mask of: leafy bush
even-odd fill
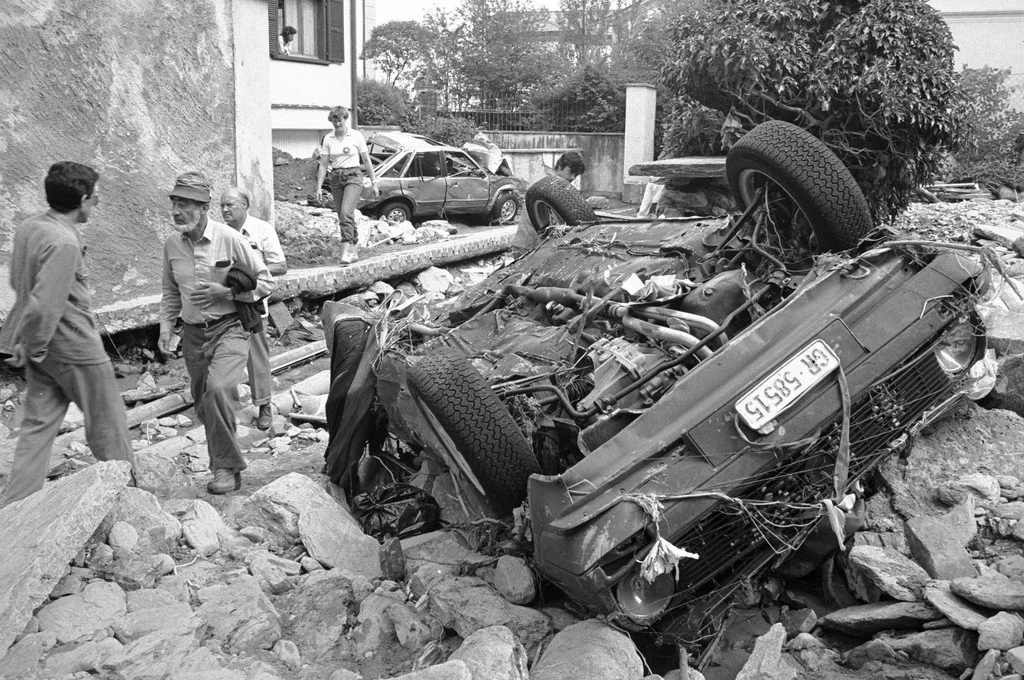
[[[534,97],[533,108],[539,112],[539,119],[533,121],[534,129],[564,129],[579,132],[620,132],[624,129],[625,113],[625,85],[615,82],[609,75],[591,66],[587,66],[570,75],[563,83]]]
[[[935,173],[946,151],[956,151],[965,139],[967,104],[953,68],[954,46],[948,29],[938,13],[921,0],[710,0],[698,10],[677,18],[671,26],[672,50],[662,68],[663,83],[677,100],[673,109],[679,116],[666,125],[663,155],[677,155],[692,147],[693,130],[706,153],[717,153],[742,133],[767,120],[780,119],[799,125],[822,139],[851,170],[868,199],[876,218],[892,217],[905,208],[913,191]],[[721,120],[692,105],[690,100],[721,113]],[[710,133],[714,126],[723,126],[717,140]]]
[[[461,118],[444,116],[420,115],[412,119],[406,131],[422,135],[449,145],[458,147],[471,140],[478,130],[473,124]]]
[[[412,113],[405,94],[401,89],[376,80],[358,80],[357,86],[358,96],[358,121],[360,125],[395,125],[403,127],[407,125]]]
[[[1006,81],[1011,71],[986,67],[975,69],[965,67],[959,75],[961,85],[969,100],[973,124],[970,135],[962,150],[954,156],[953,162],[942,178],[951,182],[973,181],[991,188],[1005,185],[1024,191],[1024,167],[1021,163],[1021,144],[1024,139],[1024,114],[1009,107],[1011,93]]]

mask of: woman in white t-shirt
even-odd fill
[[[356,246],[357,234],[355,226],[354,212],[362,191],[364,174],[360,162],[367,169],[375,196],[380,194],[365,140],[361,132],[350,129],[348,123],[350,113],[345,107],[337,106],[330,110],[328,118],[335,130],[324,137],[318,150],[320,162],[317,175],[316,196],[320,200],[324,180],[330,171],[330,188],[339,220],[342,244],[342,263],[346,264],[357,261],[358,257]]]

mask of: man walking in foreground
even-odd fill
[[[254,252],[260,255],[272,276],[281,276],[287,272],[287,263],[274,227],[265,221],[249,215],[250,200],[247,193],[236,187],[231,187],[223,193],[220,199],[221,213],[226,223],[247,239]],[[264,299],[262,315],[265,321],[258,330],[249,335],[249,351],[247,369],[252,402],[258,409],[257,429],[268,430],[272,424],[270,351],[266,325],[268,310]]]
[[[24,498],[44,487],[51,449],[70,402],[75,402],[83,411],[87,442],[96,460],[127,460],[135,466],[123,400],[91,310],[83,245],[77,229],[88,221],[99,200],[97,188],[98,174],[92,167],[72,162],[59,162],[50,167],[44,183],[49,210],[30,217],[16,228],[11,263],[10,283],[17,299],[0,332],[0,351],[11,355],[7,362],[13,366],[25,368],[27,384],[25,407],[4,505]]]
[[[241,488],[241,472],[247,466],[236,438],[238,397],[238,388],[248,356],[249,333],[243,325],[244,310],[241,305],[258,301],[270,294],[274,286],[269,270],[242,235],[226,225],[210,219],[211,185],[199,172],[186,172],[178,177],[170,194],[171,213],[176,233],[167,238],[164,248],[163,287],[161,302],[159,348],[166,355],[172,354],[171,338],[177,318],[183,319],[182,347],[197,416],[204,425],[214,479],[208,485],[209,493],[222,494]],[[239,278],[245,279],[248,285],[238,285]]]

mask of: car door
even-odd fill
[[[485,211],[490,197],[489,189],[490,181],[488,173],[477,164],[468,153],[460,150],[446,150],[444,154],[447,177],[447,195],[444,206],[445,211],[451,213],[477,213]]]
[[[414,201],[416,215],[439,213],[444,206],[447,190],[446,179],[443,172],[443,159],[440,151],[428,150],[416,152],[411,162],[406,169],[400,181],[404,193]]]

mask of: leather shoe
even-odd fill
[[[224,494],[233,491],[239,490],[241,486],[241,475],[239,471],[229,468],[214,469],[214,479],[207,484],[208,491],[212,494]]]
[[[258,417],[256,422],[256,426],[259,430],[266,431],[272,426],[272,416],[271,405],[269,404],[263,404],[259,406]]]

